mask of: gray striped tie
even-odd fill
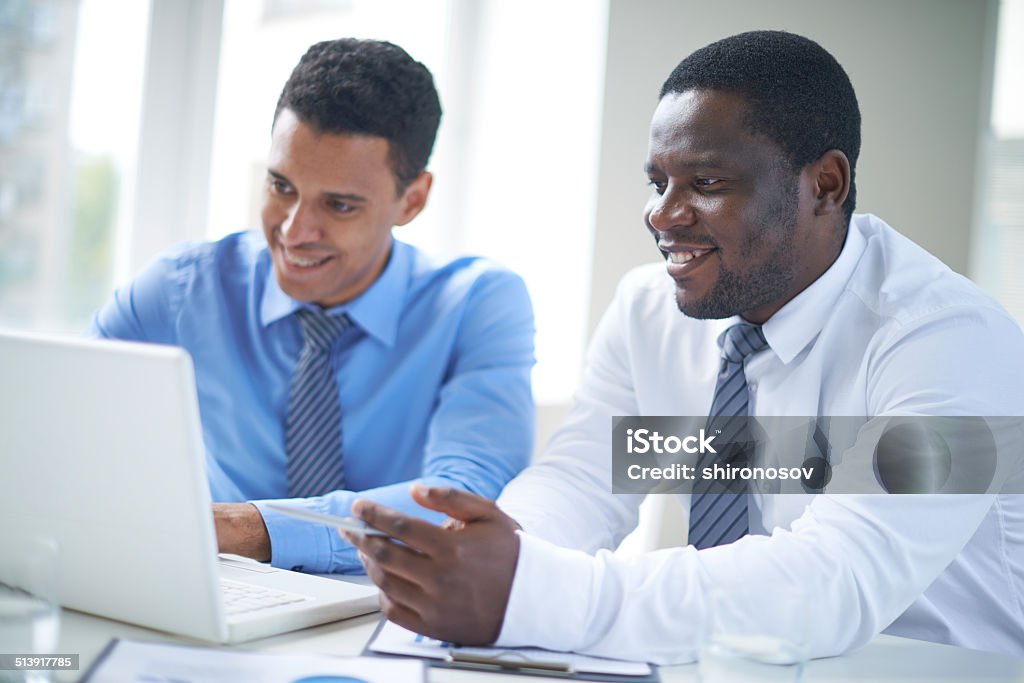
[[[716,435],[717,442],[730,445],[717,449],[719,453],[704,453],[697,462],[698,472],[715,464],[739,466],[745,464],[747,444],[746,418],[748,414],[748,388],[744,372],[744,360],[749,356],[767,347],[767,342],[760,327],[742,323],[727,329],[723,343],[721,371],[717,383],[708,421],[707,432]],[[692,495],[689,528],[689,543],[701,549],[732,543],[749,532],[747,493],[727,492],[722,483],[710,482],[698,478]]]
[[[296,312],[302,328],[304,342],[292,381],[289,399],[289,409],[285,427],[285,447],[288,461],[287,472],[290,497],[306,497],[320,495],[343,487],[343,476],[341,437],[341,418],[338,391],[330,356],[331,345],[349,325],[349,319],[344,315],[333,317],[319,312],[303,309]]]

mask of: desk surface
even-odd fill
[[[1009,682],[1024,683],[1024,660],[948,646],[883,635],[878,637],[863,649],[847,656],[809,662],[806,683],[868,681],[875,683],[903,681]],[[377,613],[234,646],[238,649],[251,649],[271,652],[340,655],[359,655],[381,616]],[[113,637],[166,642],[182,641],[171,635],[64,609],[62,617],[60,653],[80,654],[82,672],[64,672],[57,675],[57,681],[74,681],[79,677]],[[482,681],[497,683],[528,678],[441,669],[428,669],[428,680],[432,683]],[[661,668],[661,679],[666,683],[698,682],[695,665]],[[529,677],[530,680],[553,680]]]

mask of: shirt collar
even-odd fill
[[[345,313],[354,324],[389,347],[394,345],[412,269],[411,247],[393,238],[391,253],[383,271],[370,287],[354,299],[325,311],[331,315]],[[264,328],[302,308],[314,309],[315,305],[293,299],[281,290],[271,264],[267,269],[266,281],[260,309],[261,323]]]
[[[835,303],[847,286],[865,246],[865,239],[856,225],[855,219],[851,219],[843,247],[836,261],[813,283],[788,302],[763,325],[762,329],[771,348],[783,363],[787,364],[815,339],[834,310]]]

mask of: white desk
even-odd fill
[[[809,662],[806,683],[849,683],[855,681],[869,681],[873,683],[893,683],[897,681],[974,683],[1005,682],[1024,683],[1024,660],[890,636],[879,636],[864,649],[847,656]],[[380,618],[378,613],[234,646],[239,649],[255,649],[273,652],[304,653],[336,655],[359,655]],[[155,641],[182,641],[170,635],[65,609],[62,616],[60,653],[79,654],[82,671],[57,673],[57,681],[76,681],[113,637]],[[435,683],[472,681],[498,683],[520,680],[556,680],[441,669],[428,669],[428,681]],[[665,683],[699,682],[695,665],[662,667],[660,676]]]

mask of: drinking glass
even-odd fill
[[[54,539],[36,536],[0,538],[0,655],[41,655],[54,653],[58,645],[60,609],[57,600],[58,545]],[[49,671],[0,669],[0,682],[41,683],[51,680]]]
[[[706,636],[698,654],[698,670],[702,683],[744,683],[750,681],[785,683],[802,683],[807,656],[808,600],[802,592],[787,586],[777,587],[765,586],[759,591],[745,590],[741,597],[716,588],[710,592]]]

